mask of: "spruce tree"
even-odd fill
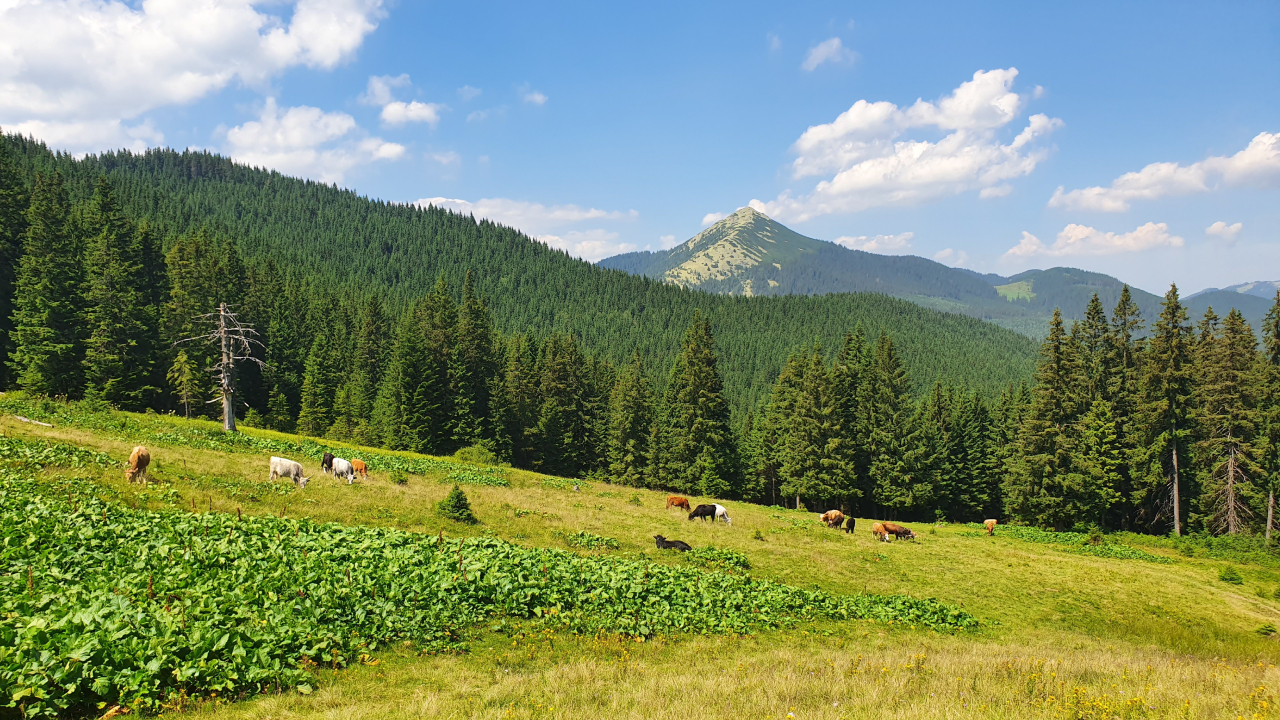
[[[7,360],[13,348],[12,339],[13,324],[12,319],[16,271],[19,265],[26,226],[26,213],[29,203],[25,183],[10,155],[7,144],[0,141],[0,392],[10,386],[10,376]]]
[[[756,422],[754,427],[755,437],[752,442],[754,458],[750,471],[754,477],[752,484],[760,488],[758,492],[773,505],[779,504],[782,481],[781,471],[783,450],[788,440],[791,419],[795,413],[798,395],[802,392],[805,374],[808,369],[807,357],[800,353],[793,353],[782,368],[772,390],[768,404],[764,408],[760,421]]]
[[[736,492],[739,482],[728,404],[724,394],[710,322],[699,312],[695,311],[694,318],[684,337],[680,353],[674,362],[665,396],[664,443],[662,450],[664,479],[675,489],[711,497],[730,497]]]
[[[351,415],[355,419],[351,437],[355,442],[368,445],[377,444],[378,437],[371,419],[379,388],[385,370],[387,351],[390,339],[386,314],[383,303],[377,295],[370,295],[361,306],[355,346],[355,353],[351,363],[352,370],[349,382]]]
[[[339,385],[341,368],[333,346],[333,338],[323,335],[317,335],[312,343],[305,365],[301,396],[301,405],[297,424],[299,434],[323,438],[335,421],[335,397]]]
[[[868,372],[869,358],[861,325],[844,336],[841,348],[830,369],[830,399],[834,420],[841,429],[840,454],[846,476],[847,495],[852,503],[869,495],[871,490],[867,483],[871,460],[867,451],[870,431],[864,420],[863,404],[868,388]]]
[[[779,474],[783,496],[795,496],[799,506],[801,497],[807,497],[814,501],[832,500],[846,504],[856,489],[849,485],[849,469],[846,462],[848,456],[843,447],[845,441],[844,432],[830,394],[830,377],[819,350],[815,347],[800,359],[806,364],[790,415],[786,420],[784,438],[781,446]]]
[[[1268,496],[1267,509],[1266,538],[1270,540],[1274,519],[1276,489],[1280,482],[1280,291],[1277,291],[1275,300],[1263,323],[1262,361],[1258,372],[1260,385],[1260,418],[1264,428],[1260,442],[1261,463],[1264,475],[1261,484],[1266,488]]]
[[[869,476],[874,484],[873,495],[875,502],[885,510],[887,517],[897,517],[898,513],[909,511],[913,504],[911,481],[904,464],[913,430],[913,407],[911,402],[909,377],[900,359],[892,338],[882,331],[876,343],[865,405],[865,423],[869,430],[868,450],[871,458]]]
[[[199,317],[213,312],[217,309],[219,290],[217,271],[218,246],[206,228],[200,228],[175,238],[166,255],[166,264],[169,281],[169,295],[163,308],[164,344],[174,346],[186,339],[205,334],[209,330]],[[201,370],[211,367],[217,362],[211,345],[203,343],[191,343],[183,346],[189,357]],[[210,396],[213,390],[212,378],[202,371],[199,378],[200,389],[197,395],[203,397]],[[206,414],[202,403],[197,414]]]
[[[86,216],[86,225],[90,233],[86,257],[86,322],[89,334],[85,344],[86,397],[103,400],[126,410],[138,411],[146,407],[160,390],[152,383],[159,341],[155,314],[147,304],[142,239],[118,206],[111,187],[105,178],[99,178]]]
[[[184,348],[177,352],[174,361],[167,373],[167,379],[183,410],[183,416],[189,418],[191,402],[198,400],[198,394],[201,386],[198,380],[200,371],[190,359]]]
[[[1237,309],[1233,309],[1222,324],[1220,334],[1206,335],[1196,372],[1200,380],[1197,420],[1201,430],[1197,453],[1204,478],[1204,488],[1199,501],[1203,522],[1209,531],[1236,534],[1246,529],[1257,505],[1258,489],[1253,480],[1262,474],[1256,458],[1259,423],[1256,403],[1258,358],[1256,337]]]
[[[28,391],[53,396],[78,397],[82,391],[83,323],[81,287],[83,283],[83,250],[70,225],[69,199],[60,172],[52,175],[38,175],[26,216],[27,224],[15,282],[12,322],[12,349],[9,361],[15,384]]]
[[[636,487],[646,486],[648,479],[648,462],[651,454],[649,443],[653,418],[652,413],[653,397],[649,382],[644,373],[639,352],[633,354],[632,360],[620,370],[610,398],[608,438],[608,459],[610,476],[620,484]]]
[[[498,369],[495,348],[495,337],[487,306],[475,292],[472,274],[468,271],[465,278],[456,329],[456,342],[453,347],[452,364],[456,394],[453,404],[454,422],[454,443],[460,447],[484,442],[491,446],[494,438],[490,390]]]
[[[534,452],[533,441],[533,430],[537,420],[538,398],[537,358],[538,350],[536,342],[527,335],[516,335],[509,340],[505,355],[506,359],[501,379],[502,411],[501,422],[504,428],[503,435],[508,439],[509,449],[507,455],[499,454],[517,467],[531,467]]]
[[[1143,432],[1140,421],[1141,371],[1140,357],[1145,343],[1137,337],[1144,325],[1141,314],[1126,284],[1112,315],[1105,360],[1107,383],[1101,396],[1109,402],[1115,420],[1120,452],[1124,459],[1120,467],[1118,483],[1115,487],[1120,499],[1112,506],[1110,526],[1129,528],[1134,522],[1141,522],[1141,509],[1136,500],[1144,483],[1141,478]]]
[[[458,447],[456,442],[453,404],[456,397],[455,378],[451,368],[457,327],[457,307],[443,276],[437,282],[432,292],[415,307],[416,320],[422,343],[417,374],[405,378],[407,384],[404,399],[404,425],[415,439],[416,451],[441,455],[451,455]]]
[[[1154,325],[1144,355],[1141,371],[1140,445],[1138,449],[1136,478],[1138,482],[1132,498],[1134,504],[1145,509],[1141,518],[1147,528],[1154,529],[1156,523],[1167,515],[1174,535],[1181,535],[1188,499],[1192,497],[1187,479],[1190,468],[1191,416],[1193,405],[1193,387],[1194,339],[1185,308],[1180,301],[1176,285],[1172,285],[1164,297],[1161,314]]]

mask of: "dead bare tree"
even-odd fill
[[[219,350],[219,361],[207,370],[217,378],[221,396],[224,430],[231,432],[236,432],[234,406],[235,362],[248,361],[264,366],[260,359],[252,356],[253,346],[266,347],[257,339],[258,333],[254,328],[241,322],[227,303],[220,303],[216,312],[197,316],[196,321],[212,327],[209,333],[179,340],[176,344],[198,341],[216,345]],[[208,403],[217,402],[220,398],[212,398]]]

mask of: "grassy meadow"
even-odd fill
[[[519,544],[689,566],[689,557],[655,550],[653,535],[737,551],[749,558],[752,576],[836,594],[906,594],[958,605],[981,620],[981,628],[949,634],[879,622],[816,622],[749,635],[674,635],[640,639],[556,631],[538,620],[470,629],[465,652],[424,653],[411,645],[385,649],[346,669],[316,669],[320,684],[309,696],[290,692],[238,701],[174,699],[173,716],[232,718],[576,718],[580,717],[941,718],[1247,718],[1276,716],[1280,647],[1273,630],[1280,622],[1280,560],[1267,553],[1215,555],[1162,538],[1111,535],[1102,547],[1046,542],[1037,536],[998,528],[995,538],[970,525],[913,523],[919,542],[877,543],[863,519],[854,535],[828,530],[810,513],[726,502],[733,525],[686,521],[684,512],[664,509],[666,493],[555,478],[517,470],[499,473],[510,485],[462,484],[480,524],[464,525],[436,517],[434,506],[452,487],[440,481],[458,470],[447,462],[394,484],[386,458],[424,458],[352,447],[348,456],[369,460],[371,478],[351,485],[320,474],[318,460],[296,456],[313,478],[303,491],[284,481],[267,484],[269,451],[192,440],[216,435],[217,425],[206,421],[45,406],[27,416],[54,423],[49,428],[15,418],[25,406],[0,397],[0,433],[11,438],[56,440],[119,458],[121,468],[45,468],[43,474],[86,477],[128,507],[268,515],[393,528],[448,537],[490,535]],[[122,469],[131,447],[140,441],[151,447],[150,485],[127,484]],[[617,549],[582,550],[569,547],[566,536],[582,531],[617,540]],[[249,439],[296,444],[299,438],[246,428]],[[1238,584],[1219,579],[1228,564],[1242,576]]]

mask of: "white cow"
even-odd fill
[[[344,477],[348,479],[348,484],[351,485],[355,477],[354,469],[350,461],[340,458],[334,457],[332,464],[333,473],[335,478],[339,478]]]
[[[290,478],[298,488],[305,488],[305,487],[310,478],[303,475],[303,466],[298,462],[274,456],[270,458],[270,471],[269,481],[273,481],[278,478]]]
[[[714,504],[715,512],[715,519],[723,519],[726,524],[731,524],[731,520],[727,514],[727,509],[718,504]]]

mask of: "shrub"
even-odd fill
[[[637,506],[642,506],[642,500],[638,494],[634,494],[630,500],[629,499],[629,504]]]
[[[479,522],[472,512],[469,502],[465,494],[458,485],[454,485],[453,489],[437,506],[437,513],[444,518],[467,524],[475,524]]]
[[[391,482],[397,485],[408,485],[408,478],[407,474],[400,470],[393,470],[389,475]]]
[[[1243,578],[1235,567],[1229,565],[1223,567],[1219,573],[1219,580],[1230,584],[1239,585],[1243,584]]]
[[[464,484],[481,485],[497,487],[510,487],[510,483],[505,479],[489,472],[468,470],[457,470],[449,473],[439,481],[444,484]]]
[[[583,549],[620,549],[619,541],[614,538],[602,536],[586,531],[580,531],[578,532],[569,534],[557,533],[555,534],[562,534],[566,542],[569,546]]]
[[[1275,636],[1277,633],[1277,627],[1272,623],[1265,623],[1259,627],[1254,631],[1259,635],[1265,637]]]
[[[752,539],[762,541],[766,540],[763,535],[759,529],[756,529],[752,535]],[[1280,589],[1277,590],[1280,591]]]
[[[479,465],[486,465],[491,466],[500,464],[498,459],[490,449],[480,445],[475,445],[463,448],[454,453],[453,458],[457,461]]]
[[[714,569],[746,571],[750,569],[750,564],[746,556],[739,552],[731,550],[706,546],[694,549],[685,554],[685,557],[695,564]]]

